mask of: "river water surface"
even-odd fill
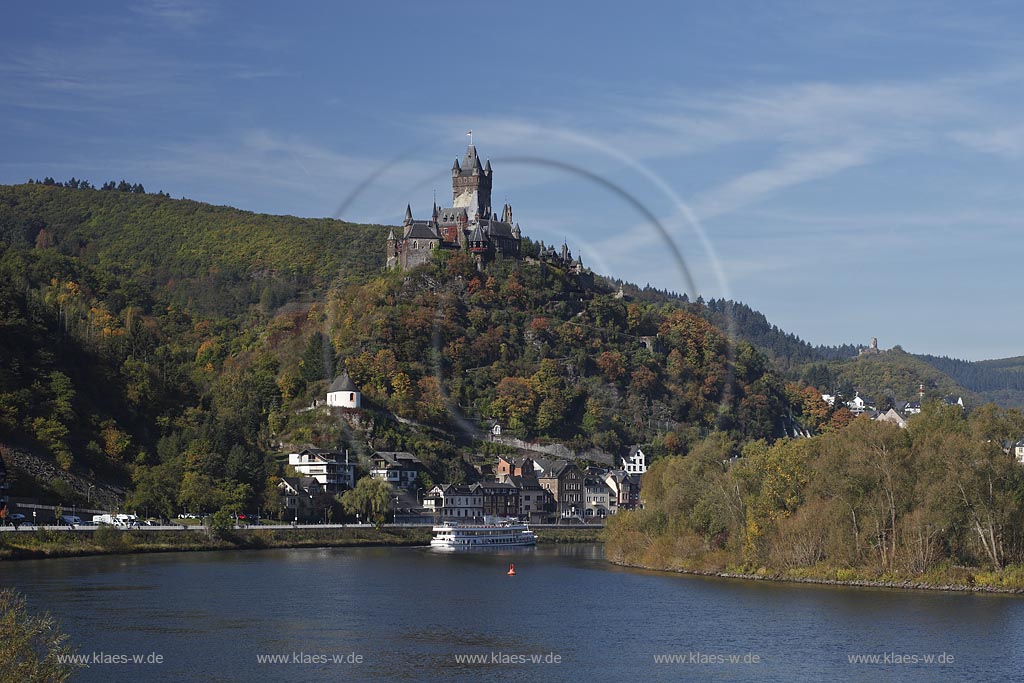
[[[93,660],[74,681],[249,681],[557,681],[1016,681],[1024,669],[1024,597],[777,584],[680,576],[620,569],[603,562],[600,545],[569,545],[480,554],[446,553],[413,548],[349,548],[131,555],[3,563],[0,567],[0,584],[22,590],[32,610],[48,610],[59,618],[80,653]],[[510,561],[516,564],[517,576],[506,576]]]

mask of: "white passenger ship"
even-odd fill
[[[485,519],[484,524],[448,522],[434,526],[431,547],[452,549],[461,548],[479,549],[484,548],[495,548],[536,545],[535,535],[526,524],[513,519],[502,519],[493,521]]]

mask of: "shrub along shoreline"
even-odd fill
[[[862,577],[849,570],[824,568],[817,572],[805,570],[771,571],[764,568],[752,571],[741,568],[717,570],[675,567],[653,566],[625,561],[608,559],[610,563],[618,566],[641,570],[701,577],[784,583],[807,584],[842,587],[879,588],[885,589],[1010,594],[1019,595],[1024,594],[1024,566],[1015,566],[996,572],[975,568],[958,567],[932,571],[922,576],[896,576]]]
[[[38,530],[31,532],[0,532],[0,560],[38,559],[118,554],[287,548],[387,546],[424,546],[430,544],[431,527],[356,527],[317,529],[280,529],[262,530],[258,528],[235,529],[216,534],[193,531],[157,531],[137,530],[125,531],[107,527],[92,531]],[[599,543],[599,529],[542,529],[536,531],[539,543]]]

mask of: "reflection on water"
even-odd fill
[[[680,576],[623,569],[605,564],[599,544],[490,549],[485,552],[438,552],[425,548],[357,548],[165,554],[19,562],[0,565],[0,581],[24,591],[33,609],[48,609],[59,617],[82,653],[161,653],[164,665],[93,665],[77,681],[288,681],[301,680],[452,681],[708,680],[721,681],[940,681],[1013,679],[1024,663],[1024,600],[1013,597],[804,586]],[[954,654],[952,665],[849,664],[849,654],[893,653]],[[758,664],[655,664],[655,655],[703,655],[758,654]],[[347,654],[361,656],[361,663],[306,662],[260,663],[259,657]],[[561,663],[501,662],[501,657],[557,655]],[[509,562],[516,564],[517,576],[507,576]],[[467,661],[467,656],[486,657],[488,662]]]

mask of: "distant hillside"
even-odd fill
[[[808,364],[796,370],[801,379],[823,391],[830,391],[851,398],[856,391],[878,401],[891,398],[898,400],[916,400],[921,383],[925,385],[926,397],[939,397],[948,395],[963,396],[965,400],[977,403],[977,397],[946,374],[919,358],[897,347],[875,354],[866,354],[840,361]]]
[[[765,315],[740,302],[713,298],[705,301],[701,296],[692,302],[686,294],[679,294],[646,286],[641,288],[617,279],[609,279],[614,285],[623,287],[624,292],[639,301],[651,303],[667,303],[684,306],[691,312],[704,318],[724,332],[750,344],[770,357],[783,372],[789,372],[805,363],[838,360],[855,357],[861,347],[853,344],[834,346],[813,345],[794,334],[786,332],[768,321]]]
[[[990,401],[1006,407],[1024,407],[1024,356],[984,361],[967,361],[950,358],[925,355],[917,355],[921,360],[944,373],[969,390],[977,393],[981,401],[986,402]]]

